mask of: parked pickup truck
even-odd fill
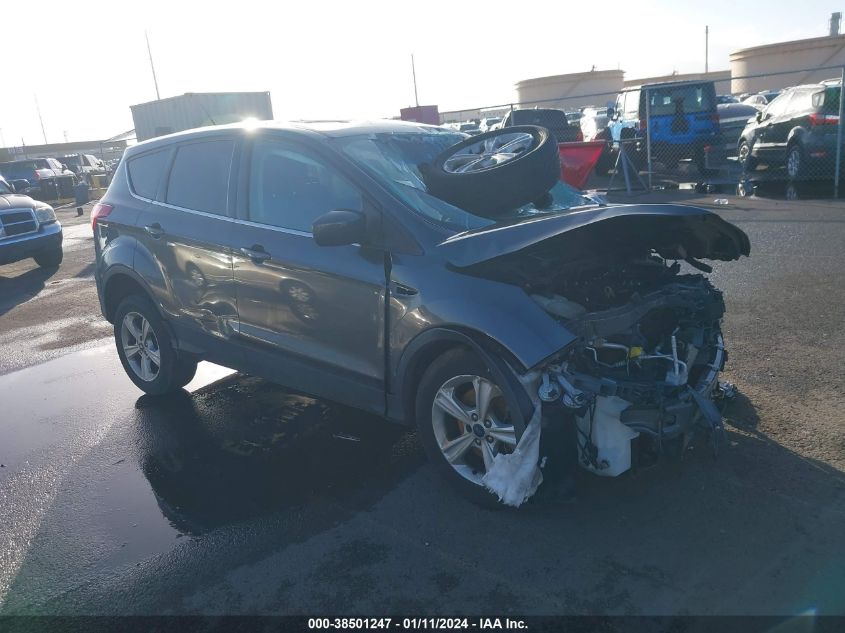
[[[14,188],[0,176],[0,265],[7,264],[33,257],[38,265],[45,268],[54,268],[60,265],[63,256],[62,245],[62,228],[51,206],[43,202],[34,200],[28,196],[16,193]]]
[[[558,143],[583,141],[583,136],[580,125],[570,123],[565,112],[557,109],[521,109],[508,112],[501,127],[524,125],[532,125],[547,128],[554,136]]]
[[[103,161],[90,154],[83,154],[79,153],[62,156],[59,160],[71,170],[79,177],[86,177],[89,175],[105,175],[106,171]]]

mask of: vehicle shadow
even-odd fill
[[[190,394],[184,391],[165,398],[142,396],[136,403],[135,432],[141,470],[150,484],[162,512],[178,530],[195,535],[213,528],[272,513],[315,500],[341,500],[345,506],[365,507],[424,461],[412,431],[386,422],[381,418],[332,403],[319,401],[257,378],[237,374]]]
[[[47,281],[57,272],[58,268],[47,269],[40,267],[36,267],[16,276],[7,276],[0,273],[0,316],[8,312],[16,306],[33,298],[43,290]]]

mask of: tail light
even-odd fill
[[[814,113],[810,113],[809,120],[811,126],[830,125],[839,125],[839,116],[837,115]]]
[[[646,118],[641,118],[639,122],[639,128],[642,132],[643,131],[647,130],[648,126],[648,119]]]
[[[92,208],[91,216],[92,230],[96,230],[96,225],[97,221],[106,217],[110,214],[114,207],[109,204],[99,202]]]
[[[581,142],[584,140],[584,136],[582,131],[579,129],[577,132],[576,136],[576,140],[577,142]]]

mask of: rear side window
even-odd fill
[[[804,112],[813,108],[812,97],[813,99],[813,93],[809,91],[803,90],[801,91],[796,91],[793,96],[789,104],[789,112],[799,113],[800,112]]]
[[[835,87],[828,87],[823,91],[813,94],[813,106],[816,108],[823,107],[823,111],[826,113],[838,113],[839,109],[839,103],[841,90],[839,86]]]
[[[715,111],[715,96],[712,84],[703,84],[702,85],[668,86],[648,90],[650,115],[664,115],[691,114]]]
[[[550,109],[540,110],[525,109],[514,111],[514,125],[536,125],[549,128],[565,127],[569,124],[566,115],[563,111]]]
[[[176,206],[218,215],[225,215],[227,210],[229,176],[234,146],[234,140],[214,140],[183,145],[179,147],[171,170],[166,198],[166,202]]]
[[[162,150],[141,155],[130,160],[127,165],[131,190],[137,195],[149,199],[155,199],[160,180],[166,168],[170,150]]]

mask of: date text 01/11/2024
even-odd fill
[[[479,618],[471,620],[467,618],[438,618],[434,617],[422,618],[354,618],[308,618],[308,628],[312,630],[328,629],[343,630],[357,630],[378,629],[387,630],[391,629],[410,630],[441,630],[456,629],[469,630],[473,629],[482,630],[526,630],[527,626],[524,620],[507,618]]]

